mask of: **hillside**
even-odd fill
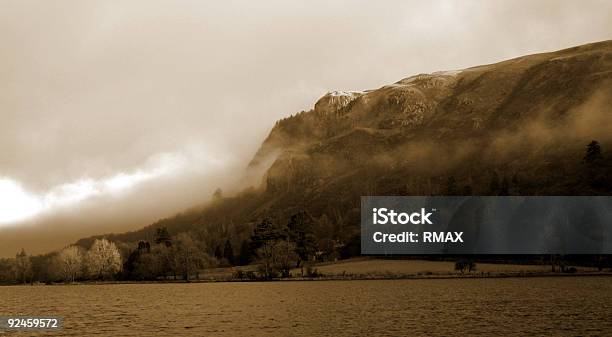
[[[460,70],[415,75],[378,89],[359,92],[330,92],[315,103],[314,108],[277,122],[250,163],[248,170],[266,169],[260,187],[214,201],[203,210],[194,210],[163,220],[136,232],[106,236],[115,241],[132,242],[142,239],[152,239],[157,228],[166,226],[172,235],[188,230],[205,243],[209,254],[228,238],[236,248],[248,238],[255,223],[265,217],[285,223],[290,215],[300,211],[307,211],[315,222],[315,232],[321,248],[339,244],[345,249],[339,254],[354,255],[359,227],[360,195],[609,195],[612,188],[612,41],[604,41],[554,52],[525,56],[497,63]],[[603,150],[603,159],[593,163],[584,163],[585,146],[596,139]],[[78,242],[86,247],[90,238]]]

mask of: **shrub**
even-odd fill
[[[306,269],[306,276],[309,277],[314,278],[323,276],[317,269],[312,267],[313,266],[307,266]]]
[[[472,260],[460,260],[455,263],[455,270],[460,271],[462,274],[466,271],[471,272],[476,270],[476,265],[474,261]]]
[[[236,279],[242,280],[243,279],[246,277],[245,273],[241,270],[235,270],[233,274],[233,278]]]

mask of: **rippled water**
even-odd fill
[[[0,316],[17,315],[59,316],[64,318],[64,329],[56,334],[70,336],[156,336],[179,335],[210,336],[330,336],[467,335],[612,335],[612,277],[549,277],[543,278],[349,281],[238,283],[87,285],[57,286],[24,286],[0,287]]]

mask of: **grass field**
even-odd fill
[[[397,274],[438,274],[457,273],[454,269],[456,263],[448,261],[407,260],[363,259],[353,259],[330,264],[319,265],[314,267],[321,273],[325,275],[335,275],[350,274],[359,275],[370,274],[374,275]],[[505,264],[477,263],[476,268],[477,272],[509,272],[532,271],[543,272],[550,271],[550,266],[544,265],[517,265]]]
[[[455,270],[455,263],[451,261],[405,260],[393,260],[361,257],[335,262],[329,262],[311,265],[317,271],[320,276],[329,277],[337,277],[358,278],[363,277],[367,278],[380,276],[390,278],[408,276],[434,276],[457,275],[461,273]],[[552,268],[548,265],[530,265],[483,263],[476,263],[476,270],[470,274],[488,274],[492,275],[526,273],[549,273]],[[201,271],[201,279],[230,280],[236,270],[248,271],[254,271],[258,268],[254,265],[249,266],[207,269]],[[301,268],[294,268],[290,273],[295,277],[299,277],[301,273]],[[583,272],[597,271],[595,268],[577,267],[578,271]]]

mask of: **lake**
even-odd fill
[[[60,286],[20,286],[0,287],[0,316],[12,315],[57,316],[64,318],[64,330],[46,335],[77,336],[92,335],[151,336],[362,336],[435,335],[459,336],[468,335],[612,335],[612,277],[535,277],[534,278],[405,280],[314,281],[233,283],[74,285]]]

